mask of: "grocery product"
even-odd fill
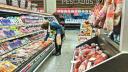
[[[100,49],[98,45],[94,43],[93,43],[90,45],[86,44],[80,47],[75,49],[74,58],[75,61],[74,66],[74,71],[72,72],[82,72],[90,68],[91,67],[100,63],[108,58],[108,55],[104,53],[102,49]]]
[[[114,11],[115,9],[114,0],[112,0],[112,2],[108,7],[106,16],[105,25],[108,31],[112,31],[113,30],[114,22]]]
[[[0,62],[0,72],[13,72],[16,67],[16,66],[11,63],[7,61],[3,62]]]
[[[114,26],[118,25],[119,24],[122,12],[123,0],[115,0],[115,4],[116,8],[115,6],[115,11],[114,14],[115,12],[114,21]]]
[[[1,27],[0,30],[0,40],[6,38],[5,33],[4,35],[4,31]]]
[[[81,24],[80,31],[78,38],[79,43],[85,42],[86,41],[92,38],[93,37],[95,37],[96,33],[95,34],[95,29],[96,28],[92,27],[91,23],[89,23],[89,20],[86,20]]]
[[[10,53],[10,54],[3,58],[3,61],[8,61],[17,66],[19,66],[22,62],[23,64],[24,60],[30,59],[28,58],[30,57],[34,54],[36,53],[43,48],[47,47],[52,41],[51,39],[47,39],[49,40],[44,42],[43,40],[36,41],[38,42],[29,43],[31,44],[29,46],[25,46],[22,48],[16,50]]]
[[[26,0],[21,0],[20,2],[20,6],[21,8],[25,8],[25,6]]]
[[[0,3],[3,4],[7,4],[7,1],[5,0],[0,0]]]
[[[18,0],[12,0],[12,6],[19,7],[18,2]]]
[[[3,48],[2,47],[1,45],[0,48],[0,55],[4,54],[5,52]]]

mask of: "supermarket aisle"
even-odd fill
[[[70,72],[71,62],[73,54],[73,50],[77,44],[78,32],[80,31],[76,30],[66,30],[66,39],[63,44],[62,49],[62,55],[60,56],[52,56],[48,58],[50,59],[46,59],[48,60],[39,68],[37,72]]]

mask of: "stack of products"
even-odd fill
[[[5,17],[7,18],[0,17],[0,39],[10,38],[16,36],[18,36],[19,34],[19,36],[23,34],[32,33],[33,32],[42,30],[40,25],[41,25],[43,21],[41,17],[37,17],[27,16],[23,16],[19,17]]]
[[[79,43],[82,43],[92,38],[93,37],[95,37],[96,33],[95,27],[94,29],[88,21],[84,21],[81,25],[80,32],[78,38]]]
[[[15,71],[13,70],[17,67],[11,63],[7,61],[3,62],[0,62],[0,72],[10,72]]]
[[[30,43],[31,42],[38,39],[45,37],[45,33],[40,33],[32,36],[26,37],[24,37],[19,39],[8,41],[1,43],[0,48],[0,55],[1,55],[15,49],[23,46]]]
[[[3,4],[13,6],[19,8],[21,8],[31,10],[36,12],[37,10],[37,4],[31,2],[31,0],[0,0],[0,4]]]
[[[105,51],[100,49],[100,48],[97,44],[93,43],[91,45],[85,44],[85,45],[75,49],[74,56],[75,54],[74,59],[74,61],[73,72],[84,72],[84,71],[89,69],[94,66],[100,63],[108,58],[108,56],[105,52]]]
[[[2,56],[2,58],[1,62],[6,63],[8,61],[10,63],[12,63],[10,64],[16,67],[14,68],[10,68],[14,70],[15,69],[25,61],[26,61],[36,53],[41,50],[42,50],[43,47],[43,49],[46,48],[50,43],[51,45],[52,41],[53,40],[49,39],[46,41],[41,40],[31,43],[28,45],[23,46],[23,47],[13,51],[8,54],[4,56]],[[8,72],[7,69],[5,69],[3,70]],[[4,69],[1,70],[0,68],[0,72],[1,71]]]

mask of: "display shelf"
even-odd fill
[[[50,14],[44,13],[35,12],[30,10],[20,8],[12,6],[1,4],[0,5],[0,11],[2,16],[5,17],[7,15],[8,17],[13,15],[14,16],[26,15],[36,17],[38,16],[39,17],[35,19],[38,21],[33,21],[29,23],[17,22],[13,25],[10,24],[10,26],[2,26],[1,24],[0,28],[7,29],[13,28],[14,27],[18,28],[23,27],[29,28],[34,27],[32,28],[37,27],[34,30],[36,29],[36,31],[29,33],[22,33],[18,35],[14,36],[10,38],[2,37],[5,39],[1,39],[0,42],[2,45],[5,42],[10,42],[14,40],[15,42],[15,39],[21,40],[26,40],[24,39],[26,37],[31,41],[26,41],[25,45],[21,44],[23,45],[18,46],[13,49],[8,50],[0,55],[0,61],[4,61],[8,60],[14,64],[15,65],[18,67],[13,71],[16,72],[33,72],[33,70],[38,69],[35,67],[39,66],[39,64],[44,62],[52,53],[55,49],[55,47],[54,42],[53,42],[46,47],[42,48],[41,47],[43,46],[39,45],[35,46],[37,47],[33,47],[33,44],[37,44],[44,41],[44,36],[45,38],[44,34],[41,33],[46,31],[44,30],[39,30],[40,28],[35,26],[41,26],[43,24],[42,20],[44,21],[45,19],[44,18],[45,16],[49,17],[53,17],[54,18],[56,22],[58,22],[55,17]],[[18,62],[17,60],[15,63],[12,61],[10,60],[13,58],[12,56],[9,60],[8,57],[8,56],[15,55],[13,54],[13,53],[17,53],[15,54],[16,55],[20,54],[19,52],[23,50],[29,49],[32,48],[33,48],[31,53],[27,53],[24,57],[25,57],[27,58],[23,58]],[[34,39],[34,41],[33,41],[29,39],[37,37],[39,36],[43,36],[42,38]],[[19,57],[15,57],[15,59],[19,59],[17,58]],[[35,34],[36,34],[36,36],[32,36]],[[25,37],[23,39],[22,38],[22,37]],[[41,17],[41,19],[38,18]],[[28,37],[31,36],[33,37]],[[38,28],[38,32],[37,30]]]
[[[76,24],[72,23],[65,23],[64,27],[66,28],[64,29],[79,29],[80,27],[80,23],[74,23]]]
[[[15,13],[23,13],[21,12],[26,13],[30,13],[43,15],[50,15],[52,14],[42,13],[33,11],[21,8],[8,5],[2,4],[0,4],[1,11],[3,11]]]
[[[123,7],[122,15],[120,16],[122,16],[121,25],[121,30],[120,43],[119,45],[113,41],[107,36],[108,34],[107,32],[107,35],[105,35],[101,33],[102,34],[98,37],[92,40],[92,39],[83,43],[76,47],[76,48],[85,44],[90,44],[90,42],[94,42],[97,41],[97,42],[100,46],[103,49],[107,50],[109,52],[108,55],[109,53],[109,58],[106,60],[88,69],[82,72],[128,72],[128,68],[127,70],[128,64],[128,60],[127,62],[128,58],[128,38],[127,36],[128,30],[127,26],[128,27],[127,23],[128,15],[127,13],[128,9],[128,3],[127,5],[128,1],[126,0],[124,0],[123,3],[122,7]]]
[[[39,30],[41,31],[31,32],[33,33],[24,34],[16,36],[9,38],[1,40],[0,39],[0,43],[11,40],[23,37],[31,35],[36,33],[43,32],[45,31],[43,30]]]
[[[43,22],[42,23],[32,24],[22,24],[16,25],[4,26],[0,26],[0,28],[4,28],[17,27],[21,27],[25,26],[23,27],[34,26],[41,26]]]
[[[104,35],[99,35],[104,39],[110,44],[116,48],[118,51],[119,49],[119,45],[112,40],[107,36],[103,34]]]
[[[47,54],[48,56],[50,52],[50,55],[52,51],[53,53],[53,51],[55,47],[54,48],[54,43],[52,43],[47,46],[48,47],[43,48],[41,48],[43,49],[39,51],[35,54],[29,58],[29,59],[22,63],[22,65],[18,66],[16,70],[14,71],[16,72],[20,72],[18,71],[23,72],[30,72],[34,70],[37,66],[38,65],[47,57]]]
[[[41,59],[41,63],[37,66],[36,67],[33,71],[35,71],[33,72],[37,71],[40,67],[47,59],[55,50],[55,49],[56,48],[52,49],[50,53],[42,60]]]
[[[12,52],[18,49],[21,49],[32,44],[41,40],[44,40],[42,38],[40,39],[38,39],[27,44],[22,46],[9,51],[1,55],[0,56],[3,58],[10,54]]]
[[[127,58],[128,60],[128,52],[121,52],[119,53],[104,61],[96,65],[97,66],[92,67],[89,69],[83,72],[96,72],[94,71],[101,72],[120,72],[124,71],[122,72],[127,72],[128,63]]]
[[[108,59],[94,66],[93,66],[89,69],[88,69],[84,72],[89,72],[87,71],[92,72],[94,71],[89,71],[90,69],[94,70],[92,68],[98,66],[99,64],[99,66],[106,62],[107,62],[111,59],[114,59],[115,57],[113,56],[117,55],[116,58],[118,56],[118,54],[120,54],[121,53],[118,48],[115,47],[118,47],[114,45],[116,44],[113,44],[110,40],[108,43],[108,38],[105,38],[104,35],[99,35],[101,36],[97,36],[90,39],[82,43],[75,47],[78,48],[86,44],[87,44],[91,45],[89,44],[94,43],[98,44],[101,49],[106,51],[108,52],[106,52],[109,57]],[[70,71],[71,72],[73,72],[73,69],[74,65],[73,63]],[[74,57],[73,55],[73,59],[74,61]],[[121,62],[121,59],[120,60]],[[99,72],[99,71],[98,70],[98,72]],[[103,70],[103,72],[104,72],[104,71]]]

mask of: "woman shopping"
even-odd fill
[[[43,27],[41,28],[47,30],[47,34],[45,40],[47,40],[47,38],[48,38],[50,34],[50,30],[55,30],[56,34],[55,32],[55,49],[56,51],[54,55],[58,56],[61,55],[61,51],[62,41],[64,34],[63,29],[62,31],[62,26],[57,23],[53,21],[54,22],[45,21],[42,25],[41,27]]]

